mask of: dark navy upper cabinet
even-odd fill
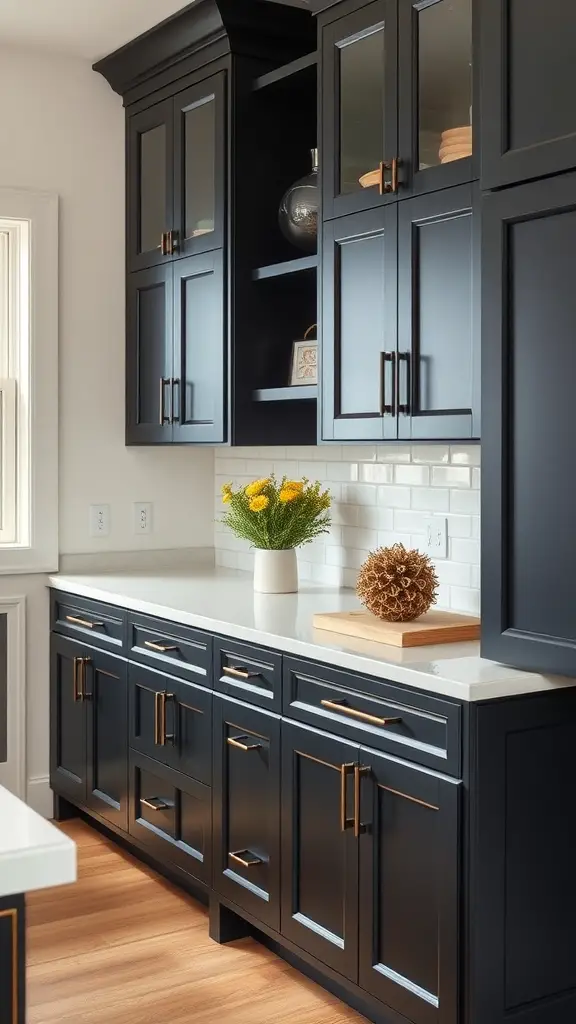
[[[573,450],[571,422],[576,356],[573,340],[576,315],[576,247],[576,173],[526,184],[485,197],[483,204],[482,358],[483,418],[482,513],[482,648],[484,656],[524,669],[576,675],[576,551],[573,540],[573,508],[576,495],[572,466]],[[549,550],[552,541],[558,558]]]
[[[576,108],[573,101],[576,90],[576,62],[573,56],[576,33],[576,8],[563,0],[481,0],[481,17],[482,183],[483,188],[490,189],[576,168]]]
[[[165,100],[127,118],[127,207],[128,260],[130,270],[141,270],[163,262],[167,259],[167,233],[172,226],[174,197],[173,166],[173,105],[171,100]]]

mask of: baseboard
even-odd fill
[[[49,819],[53,819],[53,796],[48,775],[44,776],[39,776],[29,779],[27,785],[27,797],[26,801],[30,807],[43,817]]]
[[[182,569],[215,566],[215,552],[213,547],[199,547],[198,548],[141,550],[69,554],[60,554],[59,573],[90,573]]]

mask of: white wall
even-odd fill
[[[120,99],[84,60],[0,46],[0,186],[57,192],[60,200],[60,551],[66,553],[210,546],[213,542],[213,454],[211,450],[126,449],[124,440],[124,113]],[[48,619],[44,577],[1,578],[0,594],[27,593],[28,704],[28,777],[47,775],[48,767]],[[91,502],[111,505],[111,532],[107,538],[89,538],[88,507]],[[133,532],[133,501],[153,501],[154,533],[138,538]]]
[[[476,445],[398,445],[324,446],[314,447],[222,449],[216,452],[216,515],[222,511],[220,488],[225,482],[246,483],[255,478],[268,477],[273,470],[280,477],[320,479],[331,492],[333,499],[331,531],[298,551],[300,578],[330,585],[354,587],[359,569],[369,552],[377,547],[401,542],[408,547],[424,548],[425,520],[434,514],[447,519],[448,547],[447,558],[435,560],[439,581],[438,606],[475,614],[479,613],[480,583],[479,551],[480,473],[480,447]],[[250,570],[253,556],[247,544],[216,525],[216,560],[218,565]]]

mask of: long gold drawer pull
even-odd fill
[[[239,739],[228,737],[227,740],[227,744],[231,746],[241,750],[245,752],[261,749],[262,744],[258,743],[254,744],[248,744],[244,743]]]
[[[86,666],[91,664],[92,659],[89,657],[84,657],[79,659],[80,663],[79,670],[80,694],[80,699],[83,701],[90,699],[91,695],[86,692]]]
[[[73,698],[74,702],[78,702],[82,700],[79,677],[79,669],[82,662],[82,658],[74,657],[73,662]]]
[[[144,641],[144,646],[150,649],[161,653],[165,653],[173,651],[178,651],[179,649],[178,645],[165,645],[151,641]]]
[[[367,713],[349,706],[342,702],[329,700],[321,700],[321,705],[329,710],[340,712],[373,725],[384,726],[401,723],[402,719],[399,717],[384,718]]]
[[[353,772],[355,766],[354,763],[343,763],[340,770],[341,778],[340,804],[341,831],[344,832],[353,825],[353,819],[348,819],[346,814],[347,780],[348,776]]]
[[[104,626],[104,622],[94,622],[70,615],[66,615],[65,620],[70,623],[84,627],[90,629],[100,628]]]
[[[244,867],[249,868],[257,865],[263,863],[263,859],[249,853],[249,851],[241,850],[243,851],[229,852],[229,858]],[[241,853],[248,854],[251,859],[240,856]]]
[[[167,732],[166,705],[168,700],[174,700],[174,694],[164,691],[159,694],[160,700],[159,727],[159,744],[164,747],[169,739],[171,742],[174,738],[173,734],[168,735]]]
[[[153,811],[159,811],[169,809],[170,805],[159,798],[155,797],[149,798],[140,798],[140,805],[144,806]]]
[[[247,670],[232,666],[223,666],[223,673],[234,677],[246,680],[261,675],[257,672],[251,672]]]
[[[161,745],[160,720],[160,709],[159,707],[161,699],[161,692],[154,692],[154,745]]]
[[[371,768],[356,764],[354,767],[354,835],[357,839],[365,829],[361,824],[360,816],[361,780],[362,776],[370,774]]]

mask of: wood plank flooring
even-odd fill
[[[222,946],[209,940],[206,910],[81,821],[71,821],[60,827],[78,843],[79,877],[74,885],[31,894],[28,899],[28,1024],[233,1024],[346,1024],[365,1020],[250,938]]]

